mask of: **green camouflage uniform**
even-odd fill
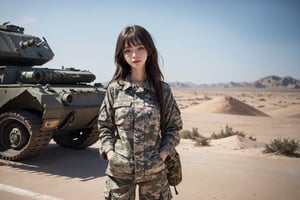
[[[167,83],[163,82],[163,87],[165,102],[165,136],[162,141],[160,134],[160,108],[153,87],[147,80],[140,86],[133,86],[129,75],[125,80],[109,84],[106,95],[101,107],[98,122],[101,143],[100,152],[102,158],[107,159],[106,153],[111,150],[115,151],[115,155],[110,160],[106,172],[108,176],[105,191],[105,199],[135,199],[135,191],[136,185],[139,185],[140,200],[147,199],[171,199],[171,194],[166,176],[166,165],[160,157],[160,152],[164,151],[170,155],[174,154],[175,147],[179,144],[180,139],[179,135],[179,131],[182,127],[182,122],[179,109],[173,96],[170,87]]]

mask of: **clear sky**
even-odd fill
[[[25,0],[0,0],[0,23],[8,22],[23,26],[26,34],[35,35],[46,38],[55,54],[54,59],[43,66],[50,68],[71,67],[90,70],[97,76],[96,82],[109,81],[115,71],[114,60],[114,50],[118,34],[125,26],[136,24],[144,26],[152,35],[163,61],[161,68],[167,81],[175,81],[201,83],[237,82],[244,81],[251,82],[268,75],[291,76],[300,80],[300,1],[294,0],[153,0],[68,0]]]

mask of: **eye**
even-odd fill
[[[132,51],[129,49],[124,49],[123,53],[126,54],[130,53]]]
[[[144,46],[140,46],[139,45],[138,50],[145,50],[145,47]]]

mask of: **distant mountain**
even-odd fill
[[[300,88],[300,81],[293,78],[289,76],[285,77],[272,76],[269,76],[262,78],[254,82],[255,86],[255,87],[260,88]]]
[[[272,75],[273,76],[270,76],[264,77],[256,81],[252,82],[232,82],[226,83],[206,84],[197,84],[189,82],[169,82],[169,83],[171,87],[190,87],[211,88],[282,88],[299,89],[300,87],[300,80],[295,79],[289,76],[285,77],[281,77]]]
[[[181,82],[175,81],[177,82],[169,82],[169,85],[172,87],[198,87],[198,85],[194,83],[190,82]]]

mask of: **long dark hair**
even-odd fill
[[[158,53],[152,38],[149,32],[144,28],[138,25],[134,25],[130,26],[124,28],[120,33],[118,37],[116,46],[115,50],[115,54],[114,61],[115,59],[116,70],[111,81],[117,81],[124,80],[130,72],[131,68],[129,64],[125,61],[123,52],[125,45],[131,46],[136,45],[142,44],[146,48],[148,55],[145,68],[146,76],[148,80],[153,86],[158,100],[160,105],[161,123],[161,127],[164,123],[164,115],[165,111],[163,94],[162,81],[165,79],[160,69],[158,61]]]

